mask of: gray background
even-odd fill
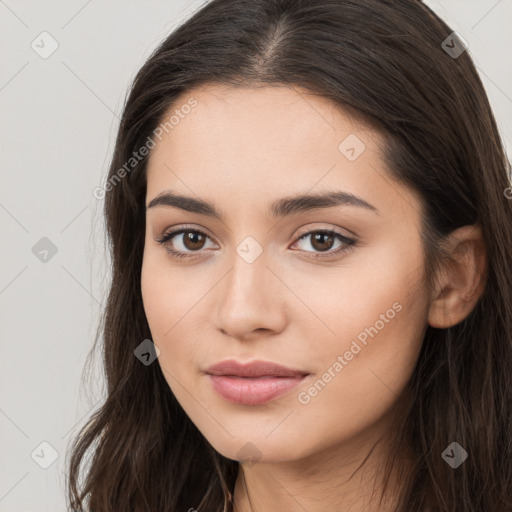
[[[104,248],[101,212],[103,201],[94,198],[92,191],[104,182],[111,156],[122,105],[130,81],[153,49],[175,26],[206,2],[202,1],[126,1],[116,0],[46,1],[0,0],[0,38],[2,61],[0,69],[0,164],[2,185],[0,189],[0,220],[3,240],[0,273],[1,354],[0,361],[0,512],[39,511],[64,511],[64,462],[69,441],[102,397],[103,384],[97,359],[90,392],[79,387],[86,356],[93,340],[108,281],[108,257]],[[512,150],[512,33],[512,0],[442,0],[426,2],[465,38],[485,85],[509,155]],[[51,50],[51,38],[39,35],[46,30],[59,45],[55,52],[43,59],[40,54]],[[46,470],[42,467],[52,461],[52,446],[58,458]],[[58,251],[53,255],[50,244]]]

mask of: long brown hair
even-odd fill
[[[436,270],[443,256],[441,241],[456,228],[477,223],[482,229],[489,263],[485,290],[468,318],[448,329],[426,327],[423,345],[410,385],[411,402],[402,419],[392,447],[407,439],[416,462],[399,483],[397,512],[419,512],[429,505],[435,510],[447,512],[512,512],[512,202],[507,197],[510,168],[484,88],[467,49],[458,55],[446,50],[459,44],[448,25],[418,0],[212,0],[169,35],[159,46],[136,75],[124,107],[106,187],[104,210],[112,264],[112,278],[101,329],[102,354],[107,387],[106,400],[75,438],[70,451],[67,498],[73,510],[98,512],[177,511],[196,510],[210,512],[229,510],[239,463],[216,453],[185,413],[170,390],[158,364],[144,365],[133,355],[137,346],[151,335],[142,304],[140,281],[145,229],[146,157],[130,169],[125,165],[153,134],[178,96],[199,85],[217,82],[235,87],[297,85],[329,99],[386,136],[385,158],[394,178],[410,186],[421,196],[426,284],[433,287]],[[455,440],[468,452],[468,459],[455,470],[440,455]],[[78,481],[87,454],[91,458],[82,483]],[[387,471],[400,459],[398,453],[388,461]]]

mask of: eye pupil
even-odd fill
[[[316,249],[322,251],[326,251],[330,249],[334,240],[334,236],[332,234],[326,233],[316,233],[313,237],[312,246]],[[328,239],[327,247],[325,246],[325,242],[324,238]],[[318,247],[317,242],[321,242],[320,243]],[[322,240],[324,240],[324,243],[322,243]]]
[[[184,231],[184,244],[188,249],[193,250],[201,249],[204,244],[204,236],[200,233],[192,231]],[[198,238],[200,240],[198,243]]]

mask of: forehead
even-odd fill
[[[346,110],[328,99],[296,86],[234,87],[218,84],[207,84],[185,92],[178,96],[164,117],[164,121],[173,117],[175,124],[167,130],[178,137],[182,131],[190,141],[196,136],[202,139],[223,142],[229,138],[244,139],[248,146],[273,142],[282,144],[298,145],[306,150],[320,145],[323,140],[328,144],[333,135],[335,140],[343,135],[355,132],[364,133],[366,139],[379,137],[374,130],[360,122]],[[193,109],[187,105],[194,101]]]
[[[187,169],[193,161],[196,172],[214,172],[214,168],[222,167],[222,175],[226,177],[249,168],[252,176],[262,175],[271,168],[273,177],[286,177],[290,171],[293,179],[306,175],[305,170],[322,167],[327,170],[340,159],[340,144],[349,139],[348,146],[356,144],[356,151],[364,150],[366,156],[378,150],[379,136],[370,128],[358,122],[329,100],[297,87],[280,86],[252,88],[244,87],[235,88],[216,84],[208,84],[182,93],[164,115],[159,127],[161,135],[150,155],[148,166],[149,173],[166,162],[172,162],[181,169]],[[331,163],[325,168],[326,161]]]
[[[414,207],[414,198],[407,197],[411,192],[390,178],[382,158],[383,139],[377,131],[359,121],[331,101],[301,88],[284,86],[250,88],[208,84],[182,93],[163,118],[163,122],[173,119],[150,154],[148,165],[148,201],[167,189],[188,195],[195,195],[221,205],[233,203],[233,193],[244,198],[240,207],[263,202],[268,204],[283,197],[321,189],[342,190],[365,199],[380,210],[398,207],[405,197],[409,207]]]

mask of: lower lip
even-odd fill
[[[233,403],[247,405],[259,405],[267,402],[287,392],[301,383],[306,377],[269,377],[247,378],[232,376],[220,376],[208,374],[214,390],[223,398]]]

